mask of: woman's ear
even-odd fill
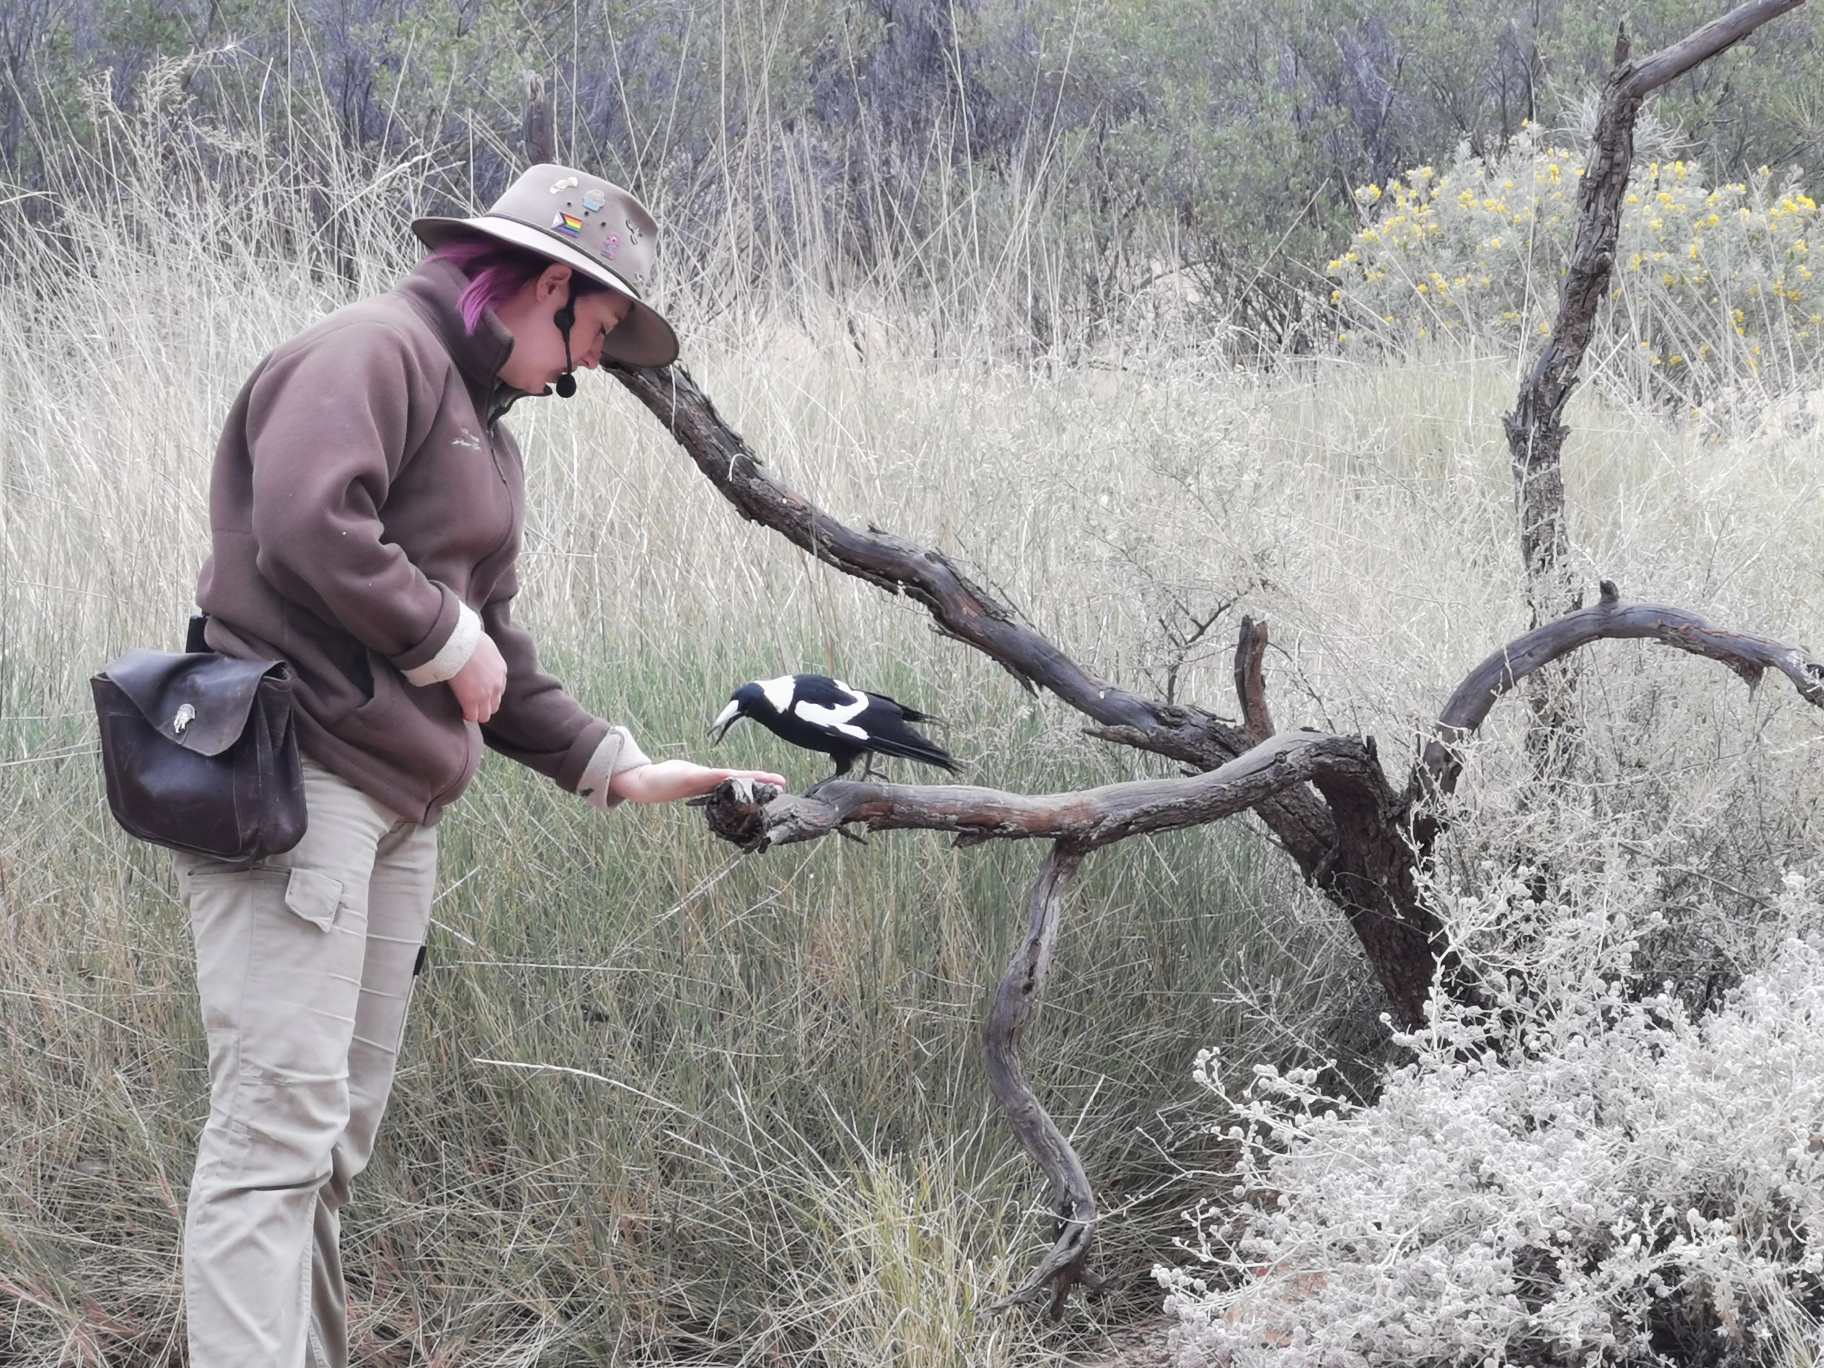
[[[542,272],[536,283],[535,298],[538,303],[546,302],[554,297],[567,296],[567,290],[573,270],[566,264],[554,263]]]

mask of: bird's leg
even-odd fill
[[[853,756],[839,758],[832,756],[836,763],[836,767],[831,774],[811,785],[805,792],[805,796],[811,796],[824,785],[846,775],[852,766]]]

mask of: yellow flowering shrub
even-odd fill
[[[1745,181],[1711,187],[1694,161],[1639,162],[1631,175],[1608,300],[1600,313],[1590,355],[1609,373],[1632,379],[1643,391],[1700,405],[1732,394],[1748,381],[1756,390],[1777,389],[1813,365],[1824,345],[1824,286],[1815,278],[1809,239],[1819,233],[1817,204],[1792,183],[1777,183],[1766,167]],[[1389,183],[1356,191],[1365,219],[1346,252],[1326,267],[1342,342],[1481,335],[1531,349],[1551,333],[1576,222],[1586,153],[1537,142],[1527,131],[1502,156],[1485,161],[1462,150],[1442,172],[1424,165]]]

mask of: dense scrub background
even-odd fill
[[[130,108],[149,97],[139,79],[162,58],[217,51],[158,96],[276,150],[299,187],[348,156],[414,164],[438,202],[489,200],[518,163],[527,71],[549,82],[558,150],[662,203],[671,259],[708,288],[764,280],[792,292],[813,281],[835,285],[856,303],[910,292],[936,307],[933,339],[987,327],[1002,346],[1043,349],[1105,328],[1149,288],[1240,328],[1271,352],[1314,341],[1301,293],[1358,222],[1354,189],[1446,157],[1459,142],[1478,157],[1498,153],[1526,122],[1567,127],[1608,67],[1619,8],[1586,0],[1140,0],[1078,5],[1039,0],[364,0],[274,5],[255,0],[15,0],[0,8],[0,170],[22,187],[67,187],[63,145],[96,137],[95,91]],[[1735,181],[1764,163],[1815,184],[1824,155],[1824,113],[1814,89],[1824,18],[1809,7],[1776,22],[1656,98],[1656,110],[1716,181]],[[1704,0],[1665,0],[1628,14],[1637,53],[1678,37],[1719,11]],[[312,206],[317,229],[339,228],[321,197]]]
[[[176,645],[204,548],[204,484],[216,430],[257,359],[312,318],[386,286],[412,261],[412,211],[475,205],[517,164],[523,70],[557,82],[559,152],[621,176],[651,198],[667,231],[660,302],[680,321],[687,364],[786,481],[852,521],[870,520],[943,548],[1095,672],[1226,710],[1233,621],[1244,610],[1273,623],[1269,683],[1279,724],[1375,733],[1392,770],[1463,672],[1526,625],[1501,416],[1553,286],[1555,238],[1489,248],[1483,214],[1545,223],[1551,144],[1508,141],[1527,116],[1558,128],[1577,163],[1576,112],[1612,40],[1593,7],[1,8],[8,162],[0,192],[0,1363],[172,1363],[177,1331],[176,1230],[204,1086],[186,933],[166,863],[106,815],[93,754],[86,676],[128,645]],[[1190,1079],[1200,1049],[1249,1070],[1311,1068],[1324,1095],[1369,1096],[1385,1044],[1378,995],[1332,913],[1249,821],[1100,858],[1073,906],[1028,1069],[1085,1156],[1108,1211],[1098,1232],[1128,1291],[1061,1328],[983,1314],[1047,1243],[1041,1188],[996,1117],[979,1072],[979,1020],[1014,931],[1034,851],[956,850],[920,835],[743,861],[679,809],[606,818],[506,764],[491,764],[444,826],[444,889],[384,1152],[348,1216],[362,1352],[369,1363],[1053,1363],[1095,1326],[1157,1311],[1146,1270],[1194,1233],[1213,1299],[1194,1313],[1246,1304],[1228,1117]],[[1691,260],[1737,291],[1782,291],[1757,323],[1650,273],[1607,321],[1566,449],[1574,560],[1633,596],[1814,646],[1824,637],[1824,407],[1795,245],[1810,230],[1807,9],[1732,52],[1658,105],[1654,153],[1693,158],[1637,246]],[[514,414],[532,468],[523,607],[556,670],[657,753],[701,755],[701,727],[739,680],[792,668],[826,669],[936,707],[972,780],[1038,792],[1148,772],[1149,762],[1082,738],[1068,712],[933,634],[919,614],[741,524],[611,381]],[[1613,643],[1593,652],[1579,752],[1560,793],[1542,794],[1526,761],[1521,707],[1497,713],[1471,762],[1440,883],[1517,957],[1551,941],[1501,881],[1528,859],[1561,871],[1542,906],[1561,907],[1597,982],[1641,1002],[1670,980],[1677,1012],[1714,1013],[1775,944],[1807,930],[1782,877],[1815,875],[1824,819],[1813,719],[1776,686],[1753,693],[1704,663]],[[1728,362],[1701,391],[1654,381],[1641,336]],[[739,729],[728,751],[804,782],[816,766]],[[1497,212],[1456,179],[1526,168],[1526,190]],[[1711,7],[1668,5],[1638,47],[1675,37]],[[1733,236],[1696,222],[1714,211],[1695,186],[1751,211]],[[1626,890],[1635,928],[1611,937],[1596,888]],[[1371,1184],[1335,1212],[1377,1220]]]

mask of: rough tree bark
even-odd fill
[[[1401,791],[1389,784],[1372,740],[1307,732],[1275,734],[1263,682],[1266,625],[1243,620],[1235,671],[1241,726],[1199,709],[1150,700],[1093,677],[958,572],[942,554],[874,528],[857,532],[774,480],[681,367],[616,374],[667,428],[734,507],[837,569],[922,604],[944,633],[981,649],[1029,689],[1048,687],[1097,723],[1091,734],[1176,759],[1203,773],[1051,795],[1018,795],[972,786],[911,786],[834,779],[801,796],[729,784],[705,806],[712,830],[752,851],[824,837],[847,828],[945,830],[966,846],[992,840],[1049,839],[1056,843],[1033,889],[1028,932],[1001,982],[986,1031],[993,1087],[1022,1143],[1050,1179],[1058,1231],[1053,1250],[1008,1303],[1050,1298],[1054,1316],[1073,1285],[1106,1286],[1088,1266],[1096,1209],[1080,1160],[1045,1113],[1018,1065],[1018,1048],[1058,938],[1063,890],[1085,855],[1130,836],[1200,825],[1249,810],[1259,814],[1308,878],[1342,910],[1405,1025],[1418,1025],[1441,965],[1445,990],[1473,1000],[1477,988],[1448,957],[1439,916],[1419,897],[1419,872],[1443,825],[1437,801],[1453,792],[1461,772],[1460,750],[1499,698],[1545,666],[1601,638],[1648,638],[1720,661],[1753,684],[1771,667],[1787,675],[1805,700],[1824,709],[1824,667],[1804,652],[1771,640],[1719,630],[1681,608],[1623,603],[1605,582],[1602,603],[1541,626],[1489,657],[1455,690]]]
[[[1056,1219],[1053,1248],[1019,1288],[990,1308],[996,1310],[1049,1297],[1051,1318],[1059,1319],[1070,1289],[1081,1282],[1095,1296],[1110,1287],[1109,1280],[1088,1269],[1096,1216],[1095,1197],[1081,1159],[1039,1101],[1024,1073],[1018,1048],[1053,958],[1061,929],[1063,897],[1083,858],[1084,849],[1070,840],[1058,840],[1042,864],[1030,895],[1028,928],[998,986],[984,1034],[989,1084],[1019,1137],[1051,1181],[1051,1206]]]
[[[1797,7],[1804,0],[1750,0],[1688,37],[1638,62],[1631,61],[1625,29],[1618,34],[1613,70],[1603,92],[1590,154],[1579,189],[1578,220],[1552,333],[1519,392],[1516,409],[1503,420],[1515,479],[1521,546],[1534,627],[1581,604],[1569,574],[1561,458],[1568,431],[1562,417],[1588,347],[1597,310],[1608,291],[1634,150],[1634,127],[1645,96],[1734,44],[1771,19]]]

